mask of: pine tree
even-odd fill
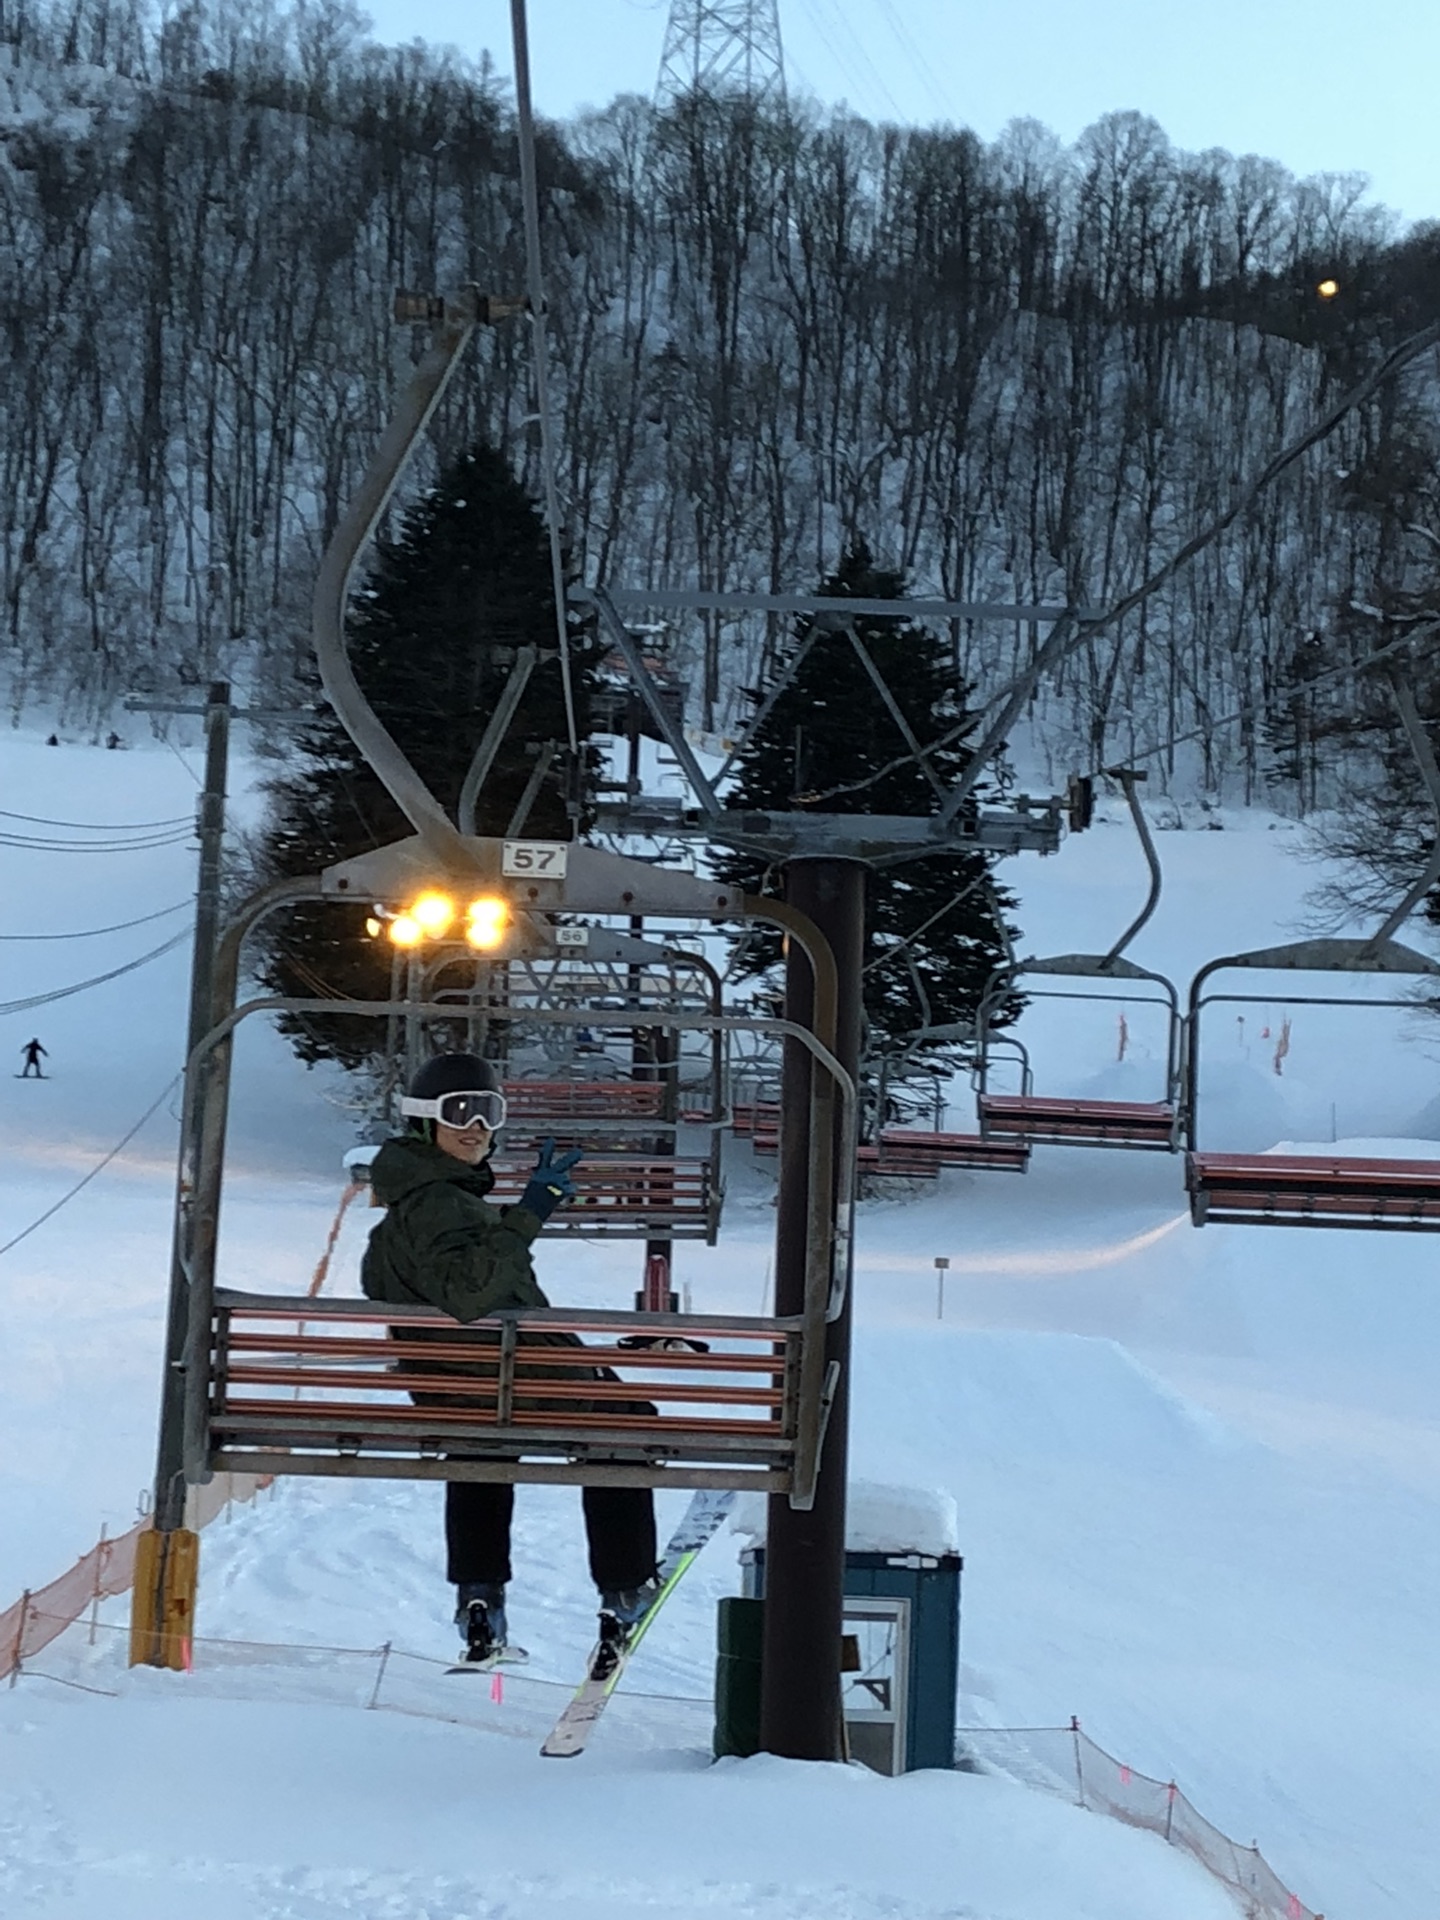
[[[868,874],[865,982],[867,1111],[873,1116],[887,1101],[878,1091],[914,1078],[947,1042],[917,1037],[917,1030],[973,1021],[985,985],[1006,954],[998,916],[1015,905],[1014,896],[991,881],[993,857],[979,853],[919,858]],[[800,619],[777,665],[776,680],[803,650],[798,669],[743,754],[727,806],[746,810],[930,816],[938,810],[938,798],[848,636],[827,616]],[[955,784],[971,763],[968,687],[958,682],[949,650],[927,627],[910,619],[860,614],[852,619],[855,632],[945,788]],[[857,539],[818,591],[834,598],[894,599],[906,592],[902,573],[877,566],[866,543]],[[769,878],[759,858],[737,851],[715,861],[723,879],[758,893]],[[738,968],[751,976],[771,970],[780,960],[778,938],[760,933],[744,940]],[[757,708],[767,696],[763,686],[749,695]],[[998,1025],[1019,1009],[1013,1001]]]
[[[396,537],[378,542],[377,558],[352,602],[347,629],[349,658],[363,693],[452,820],[476,746],[505,685],[516,648],[531,644],[543,652],[478,798],[476,829],[485,836],[504,833],[534,767],[536,747],[568,740],[558,652],[548,540],[541,515],[500,454],[482,444],[457,459],[404,515]],[[265,880],[310,873],[413,832],[408,822],[327,705],[299,736],[300,768],[273,781],[258,865]],[[390,943],[365,935],[366,902],[353,909],[328,903],[294,909],[262,925],[259,979],[273,992],[299,996],[327,994],[384,999],[390,992]],[[330,1058],[354,1069],[384,1050],[384,1024],[374,1019],[337,1016],[281,1016],[297,1055],[309,1063]],[[573,772],[562,750],[541,787],[525,826],[533,838],[569,838],[566,785]],[[597,651],[590,637],[576,630],[570,650],[579,735],[586,735]],[[579,784],[588,786],[592,755],[584,748]]]

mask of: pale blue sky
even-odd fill
[[[1275,157],[1295,172],[1360,171],[1371,176],[1374,194],[1411,219],[1440,218],[1440,0],[779,0],[790,80],[828,101],[846,100],[869,118],[923,123],[951,119],[990,139],[1012,116],[1034,115],[1068,140],[1107,110],[1134,108],[1155,116],[1178,146],[1195,151],[1214,146]],[[529,0],[533,82],[539,110],[560,117],[624,91],[650,92],[655,80],[669,0]],[[509,0],[362,0],[382,40],[452,42],[471,55],[488,46],[502,70],[511,68]]]

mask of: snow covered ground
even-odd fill
[[[1145,1773],[1168,1779],[1332,1920],[1425,1920],[1440,1908],[1440,1690],[1432,1628],[1440,1571],[1439,1310],[1428,1236],[1189,1227],[1177,1161],[1162,1155],[1039,1149],[1026,1177],[950,1174],[917,1198],[867,1202],[859,1226],[854,1472],[953,1494],[965,1560],[961,1724],[1054,1726],[1077,1714],[1092,1737]],[[612,1913],[790,1916],[1209,1920],[1234,1908],[1197,1866],[1155,1840],[995,1777],[924,1775],[898,1781],[771,1760],[706,1764],[715,1600],[739,1588],[733,1536],[714,1543],[632,1669],[633,1687],[582,1763],[558,1768],[533,1752],[559,1683],[574,1678],[592,1627],[573,1490],[522,1491],[512,1625],[534,1662],[477,1727],[364,1711],[374,1659],[217,1652],[189,1678],[123,1668],[124,1602],[105,1609],[96,1647],[72,1633],[0,1700],[0,1912],[31,1920],[260,1916],[264,1920],[607,1920]],[[84,1191],[0,1258],[0,1607],[130,1521],[151,1473],[175,1129],[173,1097]],[[435,1488],[293,1481],[207,1530],[202,1548],[201,1637],[444,1656],[450,1645]],[[37,821],[124,823],[183,818],[194,804],[194,774],[164,749],[112,753],[9,736],[0,765],[0,1006],[119,967],[168,939],[186,914],[77,943],[12,937],[111,926],[186,899],[194,858],[186,843],[96,854],[12,845],[17,838],[100,839]],[[1302,1007],[1266,976],[1273,1003],[1214,1009],[1207,1025],[1205,1145],[1362,1138],[1393,1152],[1434,1153],[1436,1048],[1412,1014]],[[187,963],[185,944],[120,979],[0,1022],[13,1073],[32,1033],[51,1051],[43,1086],[0,1075],[0,1247],[62,1196],[159,1097],[180,1065]],[[352,1137],[332,1074],[304,1071],[254,1022],[238,1046],[237,1115],[222,1237],[226,1278],[288,1291],[307,1282],[339,1199],[338,1157]],[[1226,816],[1224,829],[1162,832],[1168,891],[1134,956],[1185,981],[1204,958],[1293,934],[1315,871],[1296,861],[1297,830],[1264,817]],[[1028,952],[1104,948],[1143,897],[1143,867],[1119,821],[1013,869]],[[1133,1007],[1121,1063],[1116,1009],[1055,1001],[1026,1016],[1038,1090],[1159,1097],[1160,1023]],[[769,1180],[740,1153],[721,1247],[684,1249],[678,1271],[701,1309],[756,1311],[766,1296]],[[637,1281],[634,1248],[543,1245],[542,1278],[558,1300],[620,1305]],[[350,1291],[368,1220],[352,1208],[338,1246],[331,1285]],[[410,1707],[441,1712],[455,1689],[416,1663]],[[943,1321],[936,1318],[934,1255],[951,1258]]]

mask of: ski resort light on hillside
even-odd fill
[[[510,914],[508,903],[501,898],[490,896],[474,900],[468,907],[466,937],[471,946],[484,951],[499,945],[509,924]]]
[[[1319,283],[1316,290],[1320,298],[1327,300],[1335,298],[1340,291],[1340,285],[1338,281],[1332,278],[1326,278]]]

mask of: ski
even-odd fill
[[[628,1663],[660,1609],[707,1542],[715,1535],[734,1502],[733,1490],[701,1490],[696,1492],[663,1552],[657,1572],[659,1585],[654,1599],[620,1643],[602,1638],[592,1651],[584,1678],[540,1749],[545,1757],[574,1757],[581,1753],[619,1682]]]
[[[445,1671],[447,1675],[490,1673],[507,1666],[522,1666],[529,1661],[529,1653],[522,1648],[507,1646],[479,1660],[463,1660],[447,1667]]]

